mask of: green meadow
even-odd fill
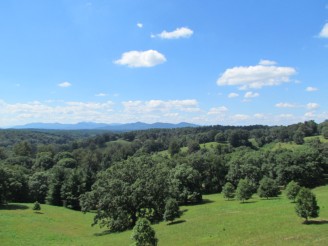
[[[311,224],[302,224],[303,220],[297,216],[294,210],[294,204],[283,195],[276,199],[261,199],[255,194],[252,199],[245,203],[233,200],[227,201],[219,194],[208,195],[204,196],[204,203],[200,205],[188,206],[182,206],[183,216],[170,225],[165,222],[153,225],[159,240],[159,245],[328,245],[328,185],[313,190],[316,195],[320,208],[320,217],[312,220]],[[0,207],[0,241],[2,246],[23,245],[130,245],[132,242],[130,238],[131,231],[120,233],[107,233],[106,228],[92,227],[93,213],[84,214],[61,207],[43,205],[41,210],[38,214],[32,210],[33,204],[21,203],[15,203]]]

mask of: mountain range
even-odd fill
[[[116,123],[110,124],[90,122],[79,122],[81,123],[72,124],[50,123],[31,123],[23,125],[17,126],[12,127],[12,129],[33,129],[56,130],[98,130],[121,131],[145,130],[150,129],[170,129],[174,128],[193,127],[199,126],[194,124],[183,122],[177,124],[157,122],[151,124],[140,122],[131,123],[123,124],[114,124]]]

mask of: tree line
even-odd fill
[[[176,203],[179,205],[201,203],[203,194],[222,192],[228,183],[233,187],[238,187],[240,183],[247,183],[251,192],[262,190],[264,197],[269,196],[265,187],[272,186],[286,186],[290,181],[294,181],[305,187],[314,187],[324,183],[328,169],[328,145],[317,138],[304,142],[304,137],[323,135],[327,139],[328,121],[317,125],[313,120],[288,126],[271,127],[258,125],[245,127],[223,126],[212,126],[176,129],[156,129],[118,133],[107,132],[90,137],[77,138],[70,136],[70,132],[56,137],[52,143],[43,131],[39,137],[34,138],[38,133],[28,134],[23,139],[16,131],[12,138],[19,140],[14,144],[8,145],[0,144],[0,198],[0,203],[13,202],[38,202],[85,211],[95,210],[94,224],[105,226],[114,231],[121,231],[133,227],[139,218],[145,218],[152,222],[164,220],[169,213],[168,208]],[[294,142],[298,146],[292,149],[279,147],[279,143]],[[270,143],[277,143],[275,149],[270,149]],[[34,140],[43,138],[48,140],[44,142]],[[6,132],[6,139],[10,139],[10,133]],[[57,142],[58,138],[63,138],[63,143]]]

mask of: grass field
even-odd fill
[[[317,196],[318,203],[321,208],[320,217],[315,219],[313,223],[308,225],[302,224],[302,219],[296,216],[293,204],[283,195],[277,199],[263,200],[256,196],[244,205],[237,201],[227,201],[223,199],[221,194],[217,194],[204,196],[205,203],[201,205],[180,207],[184,212],[183,216],[174,225],[168,225],[164,222],[153,225],[159,240],[159,245],[328,245],[328,186],[316,188],[314,191]],[[41,213],[36,213],[31,209],[33,204],[11,204],[0,208],[0,245],[110,245],[129,245],[133,242],[130,239],[131,231],[120,233],[107,234],[105,229],[101,229],[97,226],[91,228],[93,214],[85,214],[60,207],[42,205]]]

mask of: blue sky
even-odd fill
[[[170,122],[175,123],[183,121],[199,124],[246,125],[253,124],[284,125],[312,119],[319,123],[328,118],[327,88],[328,78],[328,1],[290,0],[286,1],[268,0],[209,0],[205,1],[187,0],[167,0],[163,1],[141,0],[62,0],[52,1],[38,0],[24,1],[0,1],[0,128],[34,122],[49,122],[72,123],[90,121],[107,123],[148,122]]]

